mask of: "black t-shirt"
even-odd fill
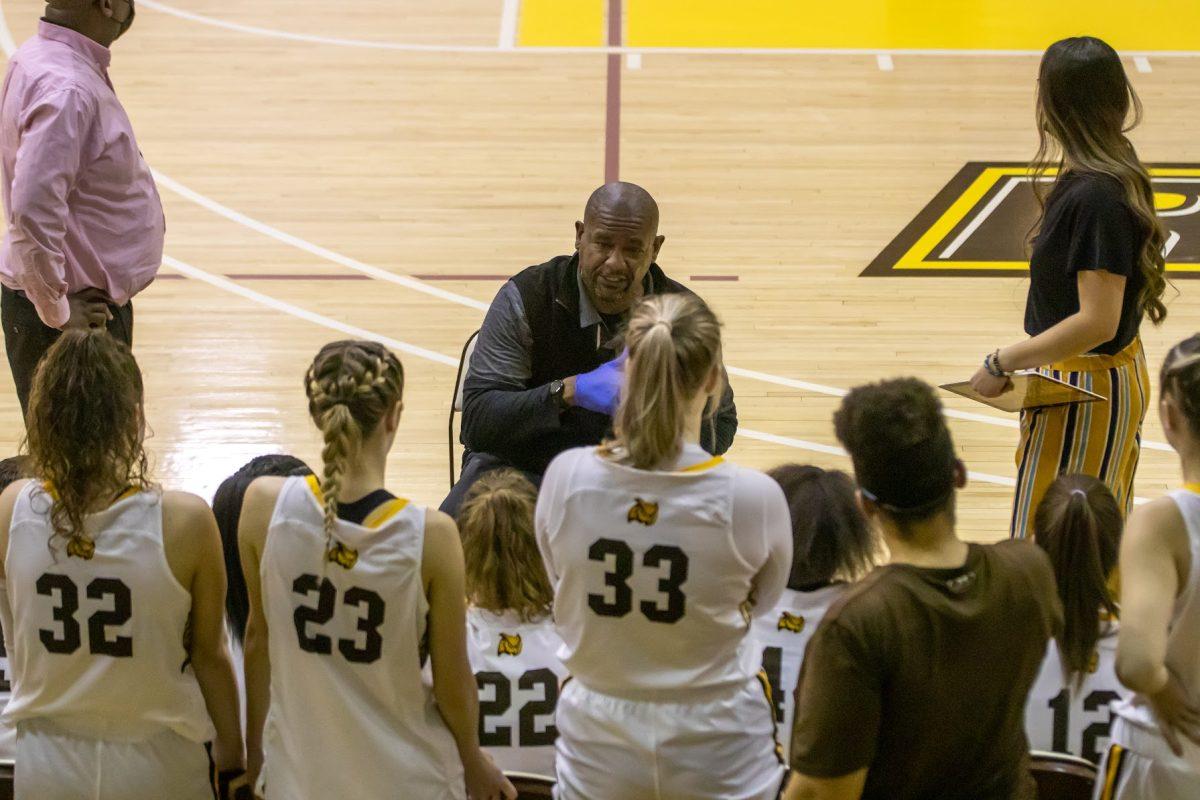
[[[791,753],[792,768],[805,776],[832,778],[868,768],[862,800],[1024,800],[1035,796],[1027,766],[1028,743],[1024,726],[1025,699],[1040,669],[1049,638],[1062,628],[1062,613],[1048,556],[1029,541],[1012,541],[994,545],[969,545],[965,565],[954,569],[929,569],[901,564],[882,566],[851,587],[827,612],[807,648],[797,691]]]
[[[1126,278],[1120,323],[1113,339],[1091,351],[1111,355],[1120,352],[1137,337],[1142,317],[1138,296],[1145,282],[1137,264],[1147,235],[1125,198],[1123,187],[1116,179],[1100,174],[1067,172],[1060,178],[1048,197],[1041,229],[1034,243],[1030,264],[1030,283],[1025,316],[1025,330],[1031,337],[1043,332],[1079,311],[1077,273],[1082,270],[1102,270]]]
[[[353,502],[338,504],[337,515],[342,520],[356,524],[361,525],[374,510],[385,503],[397,498],[385,489],[378,489]]]

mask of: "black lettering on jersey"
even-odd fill
[[[341,639],[338,644],[339,650],[346,659],[354,663],[373,663],[382,656],[382,638],[378,628],[384,622],[385,604],[380,595],[373,591],[359,587],[350,587],[344,594],[344,605],[366,609],[366,615],[359,618],[357,629],[365,635],[363,644],[347,639]]]
[[[541,686],[542,698],[529,700],[518,711],[519,730],[517,746],[524,747],[552,746],[559,735],[554,719],[559,692],[558,676],[547,667],[525,671],[517,680],[518,689],[528,692]],[[480,695],[479,701],[480,715],[479,729],[480,745],[486,747],[513,747],[512,726],[499,724],[499,719],[512,708],[513,681],[499,671],[480,671],[475,676]]]
[[[0,692],[11,692],[11,679],[8,660],[8,656],[2,633],[0,631]]]
[[[1085,713],[1105,712],[1103,719],[1095,721],[1082,729],[1078,752],[1070,747],[1069,739],[1071,707],[1071,695],[1069,690],[1065,688],[1047,703],[1053,712],[1052,723],[1052,751],[1073,754],[1098,764],[1101,753],[1100,740],[1109,737],[1112,721],[1108,705],[1120,698],[1117,692],[1107,690],[1097,690],[1090,693],[1083,699],[1083,709]]]
[[[89,599],[103,601],[111,599],[111,608],[98,610],[88,618],[89,651],[93,654],[117,657],[131,657],[133,653],[132,637],[118,635],[110,639],[107,628],[124,626],[132,618],[132,598],[130,588],[119,579],[97,577],[87,585],[86,594]],[[68,576],[54,573],[44,573],[35,584],[37,594],[54,598],[57,592],[58,603],[52,608],[52,618],[60,627],[60,631],[39,629],[39,638],[48,652],[58,654],[72,654],[82,647],[82,629],[75,616],[79,609],[79,589]]]
[[[328,578],[320,578],[312,574],[303,574],[293,581],[293,592],[309,599],[313,592],[317,592],[317,607],[299,605],[294,609],[293,618],[300,650],[321,655],[332,655],[334,641],[327,634],[310,632],[309,627],[328,624],[333,618],[337,601],[337,589]],[[349,662],[366,664],[375,662],[382,657],[383,639],[379,629],[385,619],[386,603],[378,593],[361,587],[349,587],[343,595],[343,604],[366,613],[359,615],[357,629],[364,636],[338,640],[338,651]]]
[[[112,598],[112,609],[96,611],[88,620],[89,640],[93,653],[119,657],[131,657],[133,650],[132,637],[118,635],[110,640],[105,629],[109,627],[119,627],[125,625],[132,617],[132,598],[129,588],[120,580],[108,578],[95,578],[87,587],[86,594],[89,599],[100,600]]]
[[[293,586],[294,593],[307,597],[314,592],[318,592],[318,602],[315,608],[299,605],[294,610],[293,618],[300,649],[306,652],[328,655],[332,653],[332,641],[330,637],[322,634],[309,634],[308,624],[321,625],[328,623],[332,619],[335,609],[336,591],[329,579],[319,579],[313,574],[304,574],[295,579]]]
[[[559,693],[559,682],[556,674],[547,668],[526,671],[519,679],[519,688],[528,691],[539,685],[542,687],[543,696],[541,700],[530,700],[519,710],[520,739],[521,746],[550,746],[554,744],[559,732],[554,723],[556,706]],[[541,730],[538,730],[538,716],[548,717]]]
[[[627,582],[633,573],[634,554],[629,545],[622,541],[604,538],[594,542],[588,549],[589,560],[601,562],[609,569],[605,573],[603,593],[589,593],[588,606],[600,616],[623,617],[632,612],[633,604],[632,591]],[[686,597],[681,588],[688,578],[689,559],[681,549],[675,546],[658,544],[648,548],[642,559],[643,567],[660,571],[665,562],[669,567],[667,575],[659,578],[658,589],[665,597],[643,600],[639,604],[640,611],[650,621],[662,623],[675,623],[685,615]]]
[[[481,671],[475,675],[480,695],[479,738],[482,747],[508,747],[512,745],[512,730],[510,726],[494,724],[489,731],[488,719],[503,716],[511,706],[512,684],[503,673],[492,671]],[[491,687],[492,691],[490,698],[485,698],[483,694],[486,687]]]
[[[782,670],[782,647],[764,647],[762,659],[762,668],[768,679],[775,716],[777,723],[783,723],[785,711],[784,702],[784,695],[781,690]]]

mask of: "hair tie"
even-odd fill
[[[1077,495],[1084,498],[1086,501],[1087,497],[1087,494],[1085,490],[1077,488],[1071,490],[1071,495],[1073,496]]]

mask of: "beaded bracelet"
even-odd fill
[[[1008,376],[1001,366],[999,358],[999,348],[992,353],[985,356],[983,364],[984,368],[991,376],[999,378]]]

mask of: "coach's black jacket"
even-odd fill
[[[520,272],[501,289],[487,314],[465,383],[461,441],[471,454],[487,455],[539,477],[556,454],[573,447],[598,444],[611,430],[611,417],[576,407],[561,411],[548,386],[552,381],[588,372],[616,356],[618,330],[610,330],[579,284],[578,255],[558,257]],[[705,422],[701,443],[710,453],[721,454],[731,446],[737,429],[737,416],[731,388],[727,387],[713,424]],[[690,291],[664,274],[657,264],[652,265],[643,284],[647,295]]]

